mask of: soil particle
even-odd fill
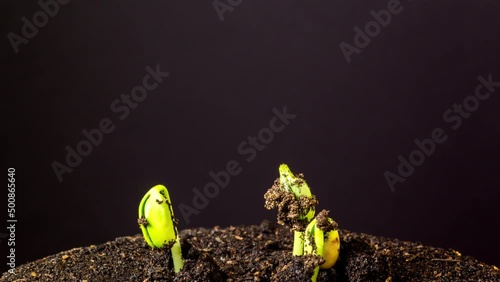
[[[291,226],[293,230],[300,231],[304,231],[306,228],[309,221],[301,216],[307,214],[311,209],[314,210],[318,202],[314,195],[310,198],[305,196],[296,197],[293,193],[280,188],[279,178],[277,178],[271,188],[270,187],[264,196],[265,202],[265,208],[269,210],[274,209],[278,209],[277,220],[278,224]]]
[[[328,210],[322,210],[316,217],[316,226],[324,232],[328,232],[333,230],[338,229],[338,225],[335,221],[331,220],[330,220],[328,216],[329,212]]]
[[[138,219],[138,224],[144,226],[146,226],[148,223],[145,217],[144,216]]]
[[[72,249],[19,266],[15,270],[15,274],[3,273],[0,281],[98,281],[138,281],[142,282],[165,281],[271,281],[281,282],[309,281],[314,268],[322,262],[320,258],[313,256],[295,257],[291,255],[293,233],[288,227],[276,226],[267,221],[258,226],[248,226],[221,228],[217,226],[211,229],[199,228],[180,231],[182,251],[185,262],[184,269],[176,275],[173,271],[173,263],[167,250],[151,250],[141,235],[121,237],[101,245]],[[500,271],[493,266],[487,265],[454,250],[446,250],[403,241],[340,230],[341,242],[340,259],[332,269],[320,270],[317,281],[430,281],[500,281]]]

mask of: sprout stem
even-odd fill
[[[178,235],[177,238],[174,244],[171,249],[172,259],[173,259],[174,269],[175,273],[177,273],[182,269],[184,264],[183,265],[182,252],[179,237]]]
[[[293,255],[296,256],[301,256],[303,255],[304,245],[304,232],[296,231],[294,231],[294,238]]]
[[[147,192],[140,203],[138,211],[139,216],[138,223],[140,228],[147,243],[153,248],[166,248],[170,249],[174,266],[175,273],[178,273],[183,267],[182,251],[179,236],[177,230],[177,221],[174,216],[173,210],[168,191],[166,187],[162,185],[156,185]]]

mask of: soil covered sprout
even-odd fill
[[[286,164],[279,165],[279,178],[275,180],[274,185],[264,194],[265,202],[265,207],[268,209],[278,208],[277,222],[282,225],[286,224],[290,226],[294,233],[294,240],[293,255],[298,256],[307,255],[307,260],[314,269],[311,277],[311,281],[316,282],[319,272],[319,268],[327,269],[333,267],[338,259],[340,248],[340,242],[337,223],[328,217],[328,211],[324,210],[315,217],[315,206],[318,202],[312,193],[302,174],[295,175]],[[316,256],[318,259],[311,259],[311,256]]]

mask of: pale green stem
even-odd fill
[[[172,259],[173,259],[174,269],[175,273],[178,273],[183,267],[183,263],[181,246],[180,243],[179,237],[178,235],[176,241],[174,244],[171,249]]]
[[[294,238],[293,255],[296,256],[301,256],[303,255],[304,247],[304,232],[296,231],[294,231]]]
[[[312,276],[311,279],[312,282],[316,282],[317,281],[317,277],[319,272],[319,267],[316,267]]]

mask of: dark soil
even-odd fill
[[[266,221],[259,226],[250,226],[206,229],[202,228],[184,230],[180,233],[185,263],[185,267],[178,275],[174,275],[169,252],[160,250],[151,250],[141,235],[119,238],[101,245],[72,249],[18,267],[15,274],[4,273],[0,281],[140,281],[308,281],[316,257],[291,257],[293,235],[289,228],[274,225]],[[320,271],[318,281],[472,281],[500,281],[500,271],[495,267],[482,263],[471,257],[462,255],[455,250],[445,250],[413,243],[341,230],[341,244],[340,259],[332,269]]]

